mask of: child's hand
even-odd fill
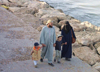
[[[31,53],[31,56],[34,52],[33,50]]]
[[[54,42],[53,46],[55,47],[56,45]]]
[[[65,45],[67,45],[67,42],[65,42]]]
[[[44,47],[46,47],[46,45],[44,44],[41,45]]]

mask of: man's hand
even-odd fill
[[[67,45],[67,42],[65,42],[65,45]]]
[[[46,47],[46,45],[44,44],[42,44],[42,47]]]
[[[54,42],[53,46],[55,47],[56,45]]]

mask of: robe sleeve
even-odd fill
[[[76,37],[73,29],[72,30],[73,36],[76,40]]]
[[[63,34],[62,43],[63,43],[67,42],[64,40],[66,40],[64,31],[62,29],[61,34],[62,36]]]
[[[56,38],[55,27],[54,30],[53,41],[54,43],[52,44],[56,43]]]
[[[40,39],[40,44],[44,44],[45,43],[44,40],[44,27],[41,32]]]

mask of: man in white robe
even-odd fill
[[[40,40],[40,44],[42,44],[43,48],[42,47],[41,57],[40,61],[43,62],[44,57],[48,59],[48,64],[51,66],[55,66],[52,64],[53,58],[53,49],[55,46],[56,39],[55,28],[53,26],[53,22],[50,20],[48,20],[46,24],[48,26],[43,27],[42,31],[41,32]]]

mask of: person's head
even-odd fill
[[[65,22],[66,25],[70,25],[68,21]]]
[[[34,43],[35,48],[38,48],[39,47],[39,43],[37,42]]]
[[[53,24],[53,21],[49,20],[48,20],[46,24],[48,27],[52,28]]]
[[[58,36],[57,40],[60,41],[61,41],[63,36],[62,35],[58,35]]]

